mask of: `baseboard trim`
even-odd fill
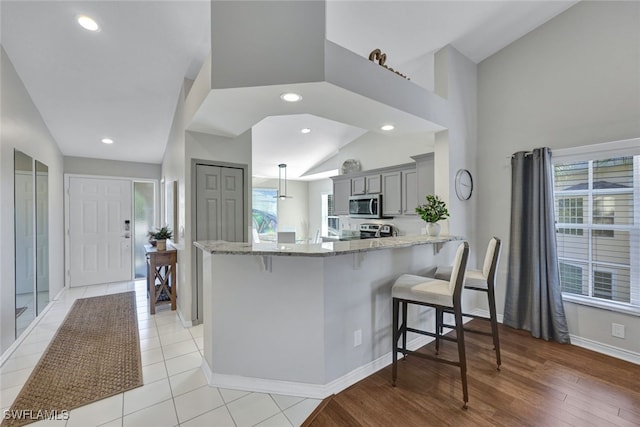
[[[571,344],[591,350],[600,353],[636,364],[640,365],[640,353],[635,352],[620,348],[571,334],[570,336]]]
[[[308,398],[322,399],[339,392],[391,364],[391,351],[382,356],[324,385],[296,382],[265,379],[232,375],[218,374],[213,372],[203,357],[201,368],[209,385],[215,387],[257,392],[290,395]],[[420,336],[407,343],[407,349],[415,350],[431,342],[433,338],[424,336]]]
[[[635,352],[607,344],[599,342],[572,334],[570,334],[571,344],[613,357],[640,365],[640,353]],[[488,310],[475,309],[469,313],[472,314],[487,317],[489,316]],[[497,314],[498,322],[503,324],[503,315]]]
[[[193,326],[193,321],[185,319],[179,307],[176,309],[178,316],[184,328],[189,328]]]
[[[50,300],[42,311],[28,326],[24,331],[7,349],[0,357],[0,367],[2,367],[18,348],[23,342],[30,333],[38,324],[53,306],[53,302],[57,300],[67,288],[63,287],[61,291],[55,296],[53,300]]]

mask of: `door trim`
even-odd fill
[[[69,243],[70,231],[69,217],[70,211],[69,188],[71,178],[100,179],[106,180],[110,179],[115,180],[126,180],[130,182],[131,190],[131,218],[133,218],[134,212],[134,190],[133,186],[134,182],[151,182],[155,183],[155,189],[156,195],[155,200],[156,210],[155,219],[157,222],[158,216],[158,202],[159,180],[155,179],[130,177],[111,176],[64,173],[64,251],[64,287],[69,289],[70,255],[70,241]],[[134,249],[131,252],[131,265],[130,280],[134,279],[135,262],[134,253]]]
[[[243,201],[244,205],[243,214],[243,241],[248,242],[248,214],[250,207],[248,203],[248,199],[251,178],[248,174],[249,170],[248,164],[243,164],[213,160],[191,158],[191,169],[190,178],[191,186],[190,190],[191,204],[191,211],[190,220],[192,224],[190,234],[191,243],[195,242],[197,237],[196,231],[197,215],[197,165],[242,169],[244,182],[243,193]],[[191,266],[192,298],[191,304],[192,314],[192,321],[194,325],[202,323],[202,313],[199,312],[198,285],[198,279],[197,251],[201,250],[192,246]]]

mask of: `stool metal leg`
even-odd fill
[[[396,384],[397,374],[397,355],[399,335],[398,321],[399,315],[399,304],[400,306],[399,299],[393,298],[392,305],[392,366],[392,384],[395,388]]]
[[[456,335],[459,357],[459,361],[461,374],[461,378],[463,390],[463,398],[464,402],[463,409],[467,409],[468,405],[468,398],[467,375],[466,355],[464,335],[464,327],[462,319],[462,312],[459,304],[455,309]]]
[[[494,347],[496,354],[497,369],[499,372],[501,365],[501,361],[500,348],[498,326],[496,308],[495,297],[495,293],[493,287],[489,286],[487,294],[490,314],[490,320],[491,324]]]
[[[407,354],[407,329],[408,325],[407,321],[408,313],[408,302],[403,300],[402,309],[402,323],[401,327],[402,331],[402,344],[403,356],[403,360],[406,360]]]
[[[442,333],[443,313],[443,312],[440,308],[436,308],[435,325],[435,352],[437,356],[439,354],[440,342],[440,337]]]

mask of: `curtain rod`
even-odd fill
[[[525,157],[530,156],[533,154],[533,151],[527,151],[523,153]],[[516,154],[520,153],[518,152],[506,157],[508,159],[510,159],[515,158]]]

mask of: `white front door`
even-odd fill
[[[69,177],[69,283],[71,287],[132,280],[132,234],[131,225],[132,209],[131,180],[102,179],[79,177]]]

